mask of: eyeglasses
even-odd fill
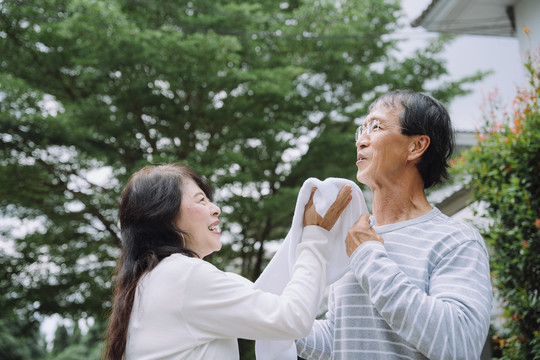
[[[367,135],[371,135],[371,134],[380,130],[381,128],[381,124],[379,120],[373,120],[368,123],[363,125],[359,125],[355,133],[355,142],[357,142],[364,133],[367,133]]]
[[[356,143],[365,132],[368,135],[370,135],[381,130],[382,130],[381,122],[378,120],[373,120],[366,124],[361,125],[360,124],[355,133],[355,141]],[[386,125],[383,127],[388,128],[398,128],[403,129],[402,127],[389,125]]]

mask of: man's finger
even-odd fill
[[[369,223],[369,219],[371,215],[368,213],[363,213],[355,223],[353,226],[355,226],[370,227]]]

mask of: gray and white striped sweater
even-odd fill
[[[384,245],[377,242],[369,242],[360,246],[351,257],[351,270],[331,286],[326,319],[316,321],[309,336],[296,342],[299,356],[306,359],[370,359],[479,359],[489,329],[492,295],[488,255],[483,239],[473,227],[465,223],[451,219],[435,208],[424,216],[403,222],[374,228],[384,239]]]

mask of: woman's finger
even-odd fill
[[[350,185],[345,185],[340,191],[334,203],[332,204],[327,212],[327,214],[337,212],[339,218],[339,216],[344,210],[350,202],[352,199],[352,191]]]
[[[327,211],[320,226],[328,230],[331,230],[335,223],[352,199],[352,191],[350,185],[345,185],[338,194],[337,198]]]
[[[311,191],[310,197],[308,201],[305,206],[305,211],[313,204],[313,200],[314,194],[317,189],[316,187],[313,187]]]
[[[314,187],[311,192],[310,198],[307,203],[305,207],[303,219],[303,224],[304,226],[313,225],[318,225],[322,222],[322,218],[317,212],[313,202],[313,198],[314,194],[317,189],[318,188]]]

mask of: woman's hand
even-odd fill
[[[380,242],[384,244],[384,241],[382,237],[376,233],[374,229],[370,226],[369,222],[370,214],[366,213],[361,215],[359,219],[349,230],[345,241],[346,243],[346,251],[349,258],[357,248],[362,244],[368,241],[376,241]]]
[[[318,225],[329,231],[330,231],[344,210],[352,199],[352,191],[350,185],[344,185],[338,194],[337,198],[327,211],[324,217],[321,217],[317,212],[314,204],[313,203],[313,198],[314,194],[317,189],[315,186],[312,190],[310,197],[305,207],[303,222],[304,226],[313,225]]]

